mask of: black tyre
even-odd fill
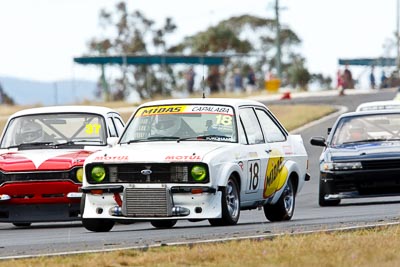
[[[295,193],[292,181],[289,179],[277,203],[273,204],[268,204],[264,205],[264,213],[267,219],[272,222],[279,221],[283,221],[290,220],[294,214],[295,204]]]
[[[152,221],[150,222],[153,227],[158,228],[172,228],[177,222],[177,220],[155,220],[157,221]]]
[[[114,221],[105,219],[82,219],[82,223],[85,228],[90,231],[95,232],[106,232],[110,231],[113,227],[115,223]]]
[[[323,207],[330,206],[335,206],[339,205],[341,201],[340,199],[330,200],[325,200],[325,198],[324,198],[327,193],[325,189],[325,187],[321,180],[320,179],[319,186],[319,206]]]
[[[228,180],[227,184],[225,188],[222,192],[221,204],[222,210],[222,218],[214,219],[209,219],[210,224],[214,226],[234,225],[238,222],[240,215],[240,197],[239,188],[235,179],[231,176]]]
[[[13,223],[14,226],[19,227],[27,227],[31,226],[31,223],[29,222],[24,222],[16,223],[17,222]]]

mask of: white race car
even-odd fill
[[[83,173],[83,164],[87,156],[97,151],[116,143],[124,128],[124,123],[118,112],[104,107],[78,106],[56,106],[22,110],[10,116],[2,134],[0,148],[0,222],[8,222],[18,226],[28,226],[33,222],[42,222],[80,220],[80,199],[82,194],[80,190]]]
[[[264,208],[266,218],[271,221],[291,220],[294,212],[296,195],[309,177],[307,170],[308,157],[301,136],[289,134],[269,110],[259,102],[240,99],[213,99],[187,99],[156,101],[140,105],[131,118],[118,144],[112,148],[92,154],[85,162],[82,193],[83,224],[87,230],[98,232],[110,231],[116,221],[131,220],[150,221],[153,226],[159,228],[173,227],[178,220],[185,219],[191,221],[208,219],[211,225],[233,225],[238,222],[241,210]]]

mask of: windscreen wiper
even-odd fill
[[[48,141],[46,142],[36,142],[26,143],[22,143],[17,145],[13,145],[6,148],[8,149],[13,148],[28,147],[33,146],[33,147],[40,146],[45,146],[54,145],[54,142],[50,142]]]
[[[84,140],[69,141],[62,143],[55,144],[56,147],[63,146],[81,146],[86,145],[81,143],[100,143],[103,141],[97,140],[86,140],[82,139]]]
[[[148,140],[179,140],[180,138],[181,137],[173,136],[151,136],[146,139]]]
[[[152,136],[145,139],[133,139],[123,143],[119,143],[122,144],[128,144],[142,142],[158,141],[161,140],[178,140],[179,138],[180,137],[170,136]]]

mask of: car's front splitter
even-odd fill
[[[3,203],[0,206],[0,222],[8,222],[12,223],[27,222],[46,222],[69,221],[80,220],[80,207],[79,203],[65,204],[36,204],[28,205],[30,204],[15,205]]]

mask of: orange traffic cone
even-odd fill
[[[287,100],[285,99],[290,100],[291,99],[291,95],[289,91],[288,92],[284,92],[281,98],[281,100]]]

